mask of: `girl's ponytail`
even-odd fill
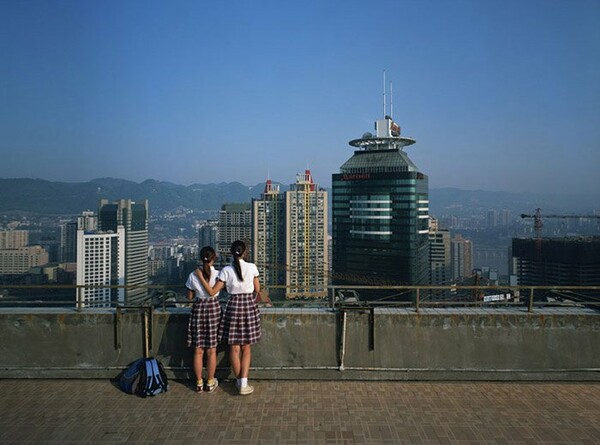
[[[203,263],[201,271],[203,276],[205,280],[209,281],[211,274],[211,269],[210,262],[217,256],[213,248],[209,246],[206,246],[201,249],[200,254],[201,259]]]
[[[242,241],[238,240],[232,243],[230,251],[234,259],[233,264],[234,269],[237,276],[240,281],[243,281],[243,277],[241,268],[240,259],[244,254],[246,250],[245,244]]]

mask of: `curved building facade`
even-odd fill
[[[332,175],[332,276],[334,284],[413,285],[429,283],[429,263],[428,222],[429,214],[428,177],[417,168],[404,151],[404,147],[416,143],[413,139],[400,136],[400,127],[387,115],[384,119],[376,121],[376,134],[365,133],[362,138],[350,141],[350,145],[357,148],[352,157],[341,166],[340,172]]]

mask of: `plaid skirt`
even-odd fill
[[[260,313],[253,294],[235,294],[230,296],[226,306],[222,321],[219,328],[219,340],[228,344],[241,345],[253,344],[258,342],[261,337],[261,330]]]
[[[194,302],[190,315],[188,323],[187,338],[187,346],[197,348],[215,348],[217,345],[218,332],[221,316],[221,311],[218,298],[207,298]]]

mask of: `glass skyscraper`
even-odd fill
[[[139,204],[127,199],[123,199],[112,203],[103,198],[99,203],[98,220],[98,229],[104,232],[110,231],[117,233],[119,226],[123,226],[125,230],[125,284],[132,287],[126,288],[124,300],[126,304],[139,304],[145,301],[148,295],[147,287],[148,283],[148,201],[145,200]]]
[[[428,177],[420,171],[404,152],[404,147],[415,143],[414,139],[400,136],[400,127],[388,116],[375,122],[376,135],[365,133],[362,138],[350,141],[350,145],[357,148],[352,157],[341,166],[340,173],[332,175],[332,276],[334,284],[397,285],[429,284],[428,220],[429,216]]]

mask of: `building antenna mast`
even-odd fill
[[[387,71],[383,70],[383,118],[385,118],[386,112],[386,72]]]
[[[390,81],[390,116],[393,120],[393,83],[394,82]]]

